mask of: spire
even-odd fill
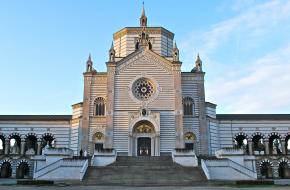
[[[144,16],[146,17],[145,13],[144,2],[143,0],[143,4],[142,2],[143,6],[142,7],[142,12],[141,17],[145,17]]]
[[[179,49],[177,47],[176,40],[173,45],[172,53],[173,61],[174,61],[178,62],[179,60]]]
[[[93,70],[93,63],[91,59],[91,55],[90,53],[87,61],[86,64],[86,72],[92,72]]]
[[[195,62],[195,66],[192,70],[192,72],[202,72],[202,62],[200,58],[199,54],[198,52],[197,57]]]
[[[176,41],[174,41],[173,47],[173,51],[175,49],[179,49],[177,47]]]
[[[142,28],[147,27],[147,18],[145,13],[144,2],[143,0],[143,2],[142,11],[140,19],[140,27],[144,27]]]

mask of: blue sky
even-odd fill
[[[197,0],[193,1],[183,0],[145,0],[145,6],[149,26],[162,26],[175,33],[175,37],[183,62],[182,71],[188,71],[192,69],[196,55],[199,51],[206,74],[206,99],[218,105],[217,113],[289,113],[290,109],[290,37],[290,1],[282,0],[265,1],[245,0],[213,0],[209,1]],[[83,78],[82,74],[89,53],[91,53],[95,68],[99,71],[105,71],[105,64],[113,33],[126,26],[138,26],[141,11],[142,1],[132,0],[115,1],[75,0],[49,0],[40,1],[34,0],[18,1],[14,0],[8,1],[2,0],[0,6],[0,114],[71,114],[71,105],[81,101],[83,97]]]

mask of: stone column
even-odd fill
[[[264,143],[265,145],[265,155],[269,155],[269,141],[267,140],[266,139]]]
[[[5,150],[4,154],[7,154],[5,155],[9,154],[10,143],[10,139],[5,139]]]
[[[133,151],[132,138],[132,134],[129,134],[128,139],[129,143],[129,147],[128,145],[129,149],[128,152],[128,156],[134,156],[132,155]]]
[[[156,155],[154,156],[160,156],[160,136],[158,135],[156,135],[155,140],[155,147]]]
[[[286,145],[285,140],[281,140],[281,144],[282,154],[285,155],[286,153]]]
[[[41,141],[37,141],[37,153],[35,154],[40,155],[41,149]]]
[[[21,139],[21,143],[20,152],[21,155],[24,155],[25,151],[25,139]]]
[[[279,178],[278,166],[274,166],[272,170],[273,174],[273,178],[275,179]]]
[[[251,140],[248,141],[249,155],[253,155],[253,144]]]

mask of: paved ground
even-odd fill
[[[254,187],[246,188],[242,188],[222,187],[172,187],[129,187],[111,186],[113,187],[107,186],[73,186],[59,187],[53,186],[51,187],[47,186],[43,187],[29,186],[0,186],[0,190],[51,190],[49,189],[58,190],[232,190],[230,189],[237,190],[253,190],[251,189],[258,190],[288,190],[290,189],[289,185],[288,187],[276,187],[278,186],[272,187],[258,187],[252,188]]]

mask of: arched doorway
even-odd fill
[[[290,178],[290,170],[289,166],[287,162],[283,161],[284,162],[280,162],[278,170],[279,174],[279,177],[282,179],[286,179]]]
[[[269,179],[273,178],[273,172],[271,164],[268,162],[263,162],[260,167],[261,173],[261,177],[265,179]]]
[[[11,177],[12,173],[12,168],[10,162],[6,161],[2,163],[1,168],[1,178],[7,178]]]
[[[132,134],[129,138],[129,155],[136,156],[158,156],[160,155],[159,150],[159,137],[156,133],[155,129],[152,123],[146,120],[142,120],[142,121],[137,122],[134,126],[132,130]]]
[[[18,166],[16,170],[16,178],[19,179],[28,178],[29,176],[29,167],[28,163],[24,162],[21,162]]]
[[[195,150],[193,151],[197,152],[197,140],[196,135],[192,132],[186,132],[184,136],[185,145],[185,149],[191,150]]]
[[[104,136],[105,135],[101,132],[97,132],[93,135],[92,139],[94,146],[94,150],[99,151],[103,150]]]

